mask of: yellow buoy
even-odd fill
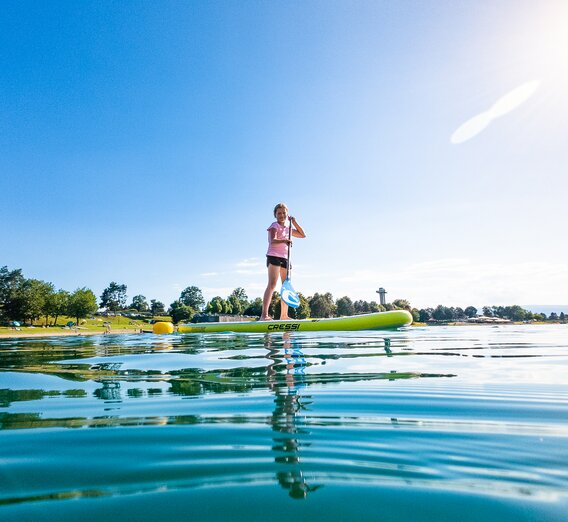
[[[174,329],[173,323],[169,322],[156,322],[153,326],[153,333],[156,334],[169,334],[173,333]]]

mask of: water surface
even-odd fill
[[[565,520],[568,509],[568,328],[564,325],[497,326],[411,328],[393,332],[256,334],[129,335],[0,340],[0,520],[75,520],[89,518],[148,520],[162,519],[247,520]]]

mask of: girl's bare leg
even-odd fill
[[[269,309],[273,293],[280,277],[280,267],[275,265],[269,264],[268,269],[268,283],[263,298],[263,306],[261,315],[260,320],[268,320],[272,319],[268,314]]]

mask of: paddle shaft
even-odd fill
[[[286,278],[290,281],[290,257],[291,245],[289,242],[288,246],[287,259],[287,274]],[[290,217],[289,219],[289,241],[291,241],[292,233],[292,222]]]
[[[292,221],[290,218],[289,231],[287,259],[287,270],[286,279],[282,282],[281,295],[282,301],[292,308],[297,308],[301,304],[299,297],[293,288],[291,284],[290,273],[291,275],[290,254],[291,245],[292,229]]]

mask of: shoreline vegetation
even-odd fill
[[[105,332],[92,330],[80,330],[60,328],[53,328],[49,329],[37,328],[33,331],[28,331],[31,329],[25,329],[21,331],[10,331],[9,333],[5,332],[5,328],[0,328],[0,339],[21,338],[34,338],[80,336],[105,335]],[[110,334],[137,334],[141,333],[141,329],[124,329],[107,332]]]
[[[243,288],[236,288],[226,299],[218,295],[206,302],[200,288],[189,285],[168,308],[160,301],[153,299],[149,303],[144,295],[135,295],[127,305],[127,285],[111,282],[98,299],[88,287],[81,287],[72,292],[61,289],[57,291],[52,283],[24,277],[21,269],[10,270],[4,265],[0,270],[0,338],[30,336],[34,337],[131,333],[151,331],[153,322],[170,321],[176,324],[181,323],[219,320],[219,316],[239,318],[247,315],[251,320],[260,316],[262,309],[262,298],[249,299]],[[520,324],[566,323],[565,313],[534,313],[518,305],[506,306],[485,306],[479,311],[473,305],[464,308],[439,305],[434,308],[417,309],[404,299],[396,299],[391,303],[379,304],[375,301],[353,300],[346,295],[335,300],[330,292],[305,296],[300,293],[300,307],[289,311],[292,319],[322,318],[347,316],[401,309],[407,310],[413,315],[413,325]],[[275,318],[280,316],[280,295],[274,292],[268,314]]]
[[[78,326],[70,317],[62,316],[57,324],[50,324],[48,325],[36,323],[31,325],[10,326],[0,325],[0,339],[4,338],[37,337],[70,336],[83,336],[117,334],[130,334],[141,333],[145,331],[151,331],[152,327],[148,322],[121,316],[110,317],[104,316],[95,316],[80,321]],[[155,322],[161,320],[168,321],[171,319],[166,316],[154,318]]]
[[[0,339],[27,338],[34,338],[82,336],[139,334],[152,333],[151,325],[147,324],[137,327],[118,327],[107,330],[103,328],[97,329],[93,329],[82,327],[71,327],[55,326],[43,327],[37,326],[20,328],[16,330],[9,327],[0,327]],[[419,322],[414,322],[409,327],[444,326],[450,326],[454,327],[467,326],[525,325],[535,325],[566,324],[566,321],[537,321],[531,322],[523,321],[483,322],[456,321],[454,322],[431,322],[427,323]]]

